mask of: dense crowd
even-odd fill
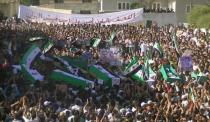
[[[209,77],[210,65],[210,46],[209,39],[207,35],[208,31],[205,32],[191,27],[187,27],[170,25],[159,27],[154,25],[150,28],[146,28],[142,26],[118,25],[57,25],[52,24],[48,25],[44,23],[35,23],[13,19],[9,21],[4,20],[0,22],[0,67],[1,71],[0,80],[0,120],[8,122],[71,122],[134,122],[185,121],[191,122],[198,121],[207,122],[210,118],[210,80],[200,82],[190,76],[190,72],[181,72],[178,66],[179,57],[187,50],[190,50],[193,61],[193,69],[203,73]],[[35,84],[27,84],[21,74],[14,74],[12,71],[12,65],[18,64],[23,54],[27,49],[28,41],[30,37],[40,36],[48,38],[52,38],[58,42],[63,42],[65,45],[58,49],[54,48],[49,53],[53,55],[63,55],[71,57],[79,56],[88,51],[92,53],[93,62],[98,62],[100,57],[99,50],[102,48],[109,48],[109,45],[106,43],[112,32],[117,32],[116,36],[113,41],[113,46],[120,48],[122,66],[128,65],[133,56],[142,57],[141,46],[143,43],[149,46],[153,46],[155,42],[159,42],[163,48],[164,54],[163,58],[155,54],[152,57],[153,63],[151,64],[153,69],[157,75],[157,77],[153,85],[148,83],[142,84],[134,80],[127,78],[121,81],[120,85],[116,85],[110,88],[106,86],[95,83],[94,88],[79,89],[65,84],[62,88],[58,88],[53,81],[44,80]],[[163,59],[176,70],[184,82],[174,81],[173,83],[169,83],[163,79],[159,70],[162,63]],[[98,48],[88,48],[84,45],[89,45],[87,41],[95,37],[101,38],[101,42]],[[176,32],[179,52],[174,48],[172,38],[173,32]],[[50,65],[43,62],[39,70],[47,72],[51,69]],[[11,50],[8,52],[8,45],[10,41],[12,43]],[[69,49],[71,48],[77,48],[76,52]],[[117,66],[118,71],[123,69]],[[108,69],[109,65],[104,64]]]

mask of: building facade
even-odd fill
[[[0,12],[3,13],[4,16],[11,17],[17,15],[19,4],[19,0],[0,0]]]
[[[173,9],[175,13],[177,18],[177,22],[182,23],[183,23],[187,21],[186,19],[187,15],[191,10],[194,7],[192,6],[201,5],[210,5],[210,0],[153,0],[153,1],[149,7],[152,8],[157,8],[159,6],[161,8],[166,8]]]
[[[81,14],[94,14],[99,12],[100,8],[100,1],[96,0],[44,0],[40,0],[40,6],[43,7],[59,9],[63,9],[72,10],[72,13]]]

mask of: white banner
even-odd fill
[[[18,17],[22,19],[28,20],[36,22],[42,22],[58,24],[64,24],[62,23],[69,24],[104,24],[108,25],[113,24],[125,24],[141,22],[143,21],[143,15],[142,17],[143,11],[143,9],[137,9],[124,11],[118,12],[109,13],[97,14],[88,14],[90,15],[78,14],[64,13],[52,11],[48,11],[44,9],[42,9],[38,7],[31,7],[20,5],[19,8]]]

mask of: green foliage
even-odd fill
[[[204,15],[199,18],[196,23],[197,26],[201,28],[210,28],[210,13],[205,15]]]
[[[20,3],[24,5],[30,5],[30,0],[20,0]]]
[[[188,15],[187,18],[187,19],[189,23],[198,27],[202,27],[209,28],[210,26],[209,27],[210,21],[210,6],[204,5],[203,6],[199,5],[200,6],[195,6]]]
[[[135,9],[143,7],[140,3],[134,2],[136,3],[132,3],[130,6],[131,9]]]

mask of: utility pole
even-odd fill
[[[103,7],[103,0],[100,0],[100,12],[104,12]]]

